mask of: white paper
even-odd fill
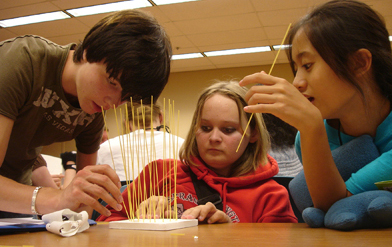
[[[51,232],[62,236],[67,237],[72,236],[89,228],[88,215],[86,211],[79,213],[74,212],[68,209],[57,211],[49,214],[43,215],[42,219],[46,224],[46,229]]]

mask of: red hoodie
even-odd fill
[[[199,180],[202,179],[212,188],[219,192],[223,202],[223,207],[227,215],[231,218],[232,222],[255,223],[287,222],[292,223],[298,222],[291,207],[287,190],[272,179],[278,172],[278,166],[276,161],[268,155],[269,163],[259,167],[256,171],[240,177],[219,177],[211,170],[206,167],[203,163],[196,159],[198,166],[186,166],[179,161],[169,160],[157,160],[154,165],[148,166],[132,184],[123,192],[124,204],[127,208],[127,212],[130,212],[129,208],[128,195],[132,198],[138,198],[135,191],[135,196],[133,196],[133,186],[141,181],[146,181],[147,189],[142,188],[140,193],[144,199],[137,200],[133,199],[133,208],[148,197],[143,197],[145,195],[150,195],[150,187],[154,188],[153,194],[158,195],[171,195],[173,200],[174,192],[177,193],[177,204],[178,218],[180,218],[183,212],[187,209],[197,206],[197,196],[189,172],[189,167],[194,172]],[[127,219],[127,214],[124,208],[119,212],[108,206],[112,214],[110,217],[100,216],[96,221],[114,221]],[[163,174],[169,174],[168,170],[169,162],[177,162],[177,177],[174,184],[173,171],[172,169],[169,175],[164,177],[172,177],[171,181],[163,178]],[[163,192],[162,188],[165,183],[172,188],[171,191]],[[158,177],[159,182],[157,187],[154,182],[154,177]],[[152,170],[152,175],[150,179],[149,170]],[[174,191],[174,185],[177,184],[176,191]]]

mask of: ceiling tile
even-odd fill
[[[50,2],[54,3],[53,4],[64,10],[69,9],[83,7],[94,5],[104,4],[106,3],[122,1],[120,0],[55,0]]]
[[[6,19],[24,16],[29,15],[39,14],[49,12],[58,11],[59,9],[54,5],[48,2],[42,2],[44,3],[40,3],[27,5],[16,7],[5,9],[0,9],[0,19]]]
[[[182,36],[185,34],[179,30],[174,24],[175,23],[169,22],[166,23],[164,23],[160,24],[164,27],[165,31],[171,36],[169,37]]]
[[[211,69],[217,68],[216,67],[208,58],[202,57],[204,58],[187,59],[177,60],[172,61],[172,67],[176,69],[173,70],[174,73],[174,71],[179,72],[177,71],[192,70]]]
[[[197,53],[201,51],[195,46],[193,47],[187,47],[183,48],[173,45],[173,54],[180,54]]]
[[[202,19],[223,16],[235,15],[239,14],[255,12],[253,6],[249,0],[205,0],[201,1],[189,2],[184,3],[158,6],[167,16],[167,17],[173,21],[192,20],[198,19]]]
[[[390,0],[376,0],[374,1],[368,1],[368,4],[371,6],[376,10],[383,16],[385,17],[390,16],[392,16],[392,1]],[[392,28],[392,26],[387,27],[390,28]]]
[[[18,35],[12,32],[8,29],[6,29],[0,28],[0,41],[1,41],[12,38],[16,36]]]
[[[253,29],[234,30],[230,30],[222,32],[206,33],[196,34],[192,35],[188,35],[189,39],[197,46],[211,46],[225,44],[232,44],[248,42],[266,40],[267,36],[262,28],[251,28]]]
[[[180,21],[173,23],[185,34],[194,34],[203,33],[220,32],[230,30],[239,30],[253,28],[261,27],[256,14],[252,13],[252,14],[237,15],[203,19]]]
[[[254,6],[257,12],[258,11],[264,12],[268,11],[283,10],[288,9],[305,8],[309,9],[318,4],[326,2],[328,0],[297,0],[293,1],[287,0],[273,0],[275,1],[267,0],[250,0]]]
[[[161,11],[162,10],[156,7],[147,7],[139,9],[142,10],[150,14],[155,17],[158,21],[159,23],[163,24],[171,21],[167,16],[166,14]]]
[[[288,25],[284,25],[286,26],[282,26],[266,27],[264,28],[268,38],[270,41],[274,41],[272,44],[276,45],[277,44],[281,44],[284,37],[287,31],[288,27]],[[274,40],[278,40],[278,42],[274,42],[276,41]]]
[[[275,26],[284,25],[288,26],[289,23],[292,23],[296,21],[301,17],[307,13],[307,9],[303,8],[299,8],[301,9],[292,9],[276,11],[258,12],[258,16],[263,26],[268,27]]]
[[[1,0],[1,2],[0,9],[4,9],[16,7],[30,5],[30,4],[34,4],[43,2],[43,0]]]
[[[186,48],[191,48],[189,47],[195,48],[195,45],[190,41],[189,40],[186,36],[176,36],[174,37],[170,37],[170,38],[172,45],[174,54],[179,54],[183,54],[183,52],[178,52],[176,53],[176,51],[182,50]]]

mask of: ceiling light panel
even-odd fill
[[[0,20],[0,26],[4,28],[16,26],[25,25],[35,23],[58,20],[63,19],[70,18],[70,16],[65,13],[61,11],[56,11],[58,12],[52,12],[46,13],[27,16],[8,19],[2,20]]]
[[[216,56],[229,55],[242,54],[251,53],[262,52],[271,51],[271,50],[270,46],[263,46],[261,47],[256,47],[237,49],[224,50],[218,51],[214,51],[204,52],[204,54],[208,57]]]
[[[180,3],[187,2],[198,1],[196,0],[152,0],[152,2],[153,2],[157,5],[162,5],[171,4]]]
[[[289,48],[291,46],[289,45],[273,45],[273,49],[276,50],[280,50],[278,49],[284,50]]]
[[[187,53],[189,54],[184,54],[172,55],[172,60],[188,59],[195,58],[200,58],[204,56],[200,53]]]

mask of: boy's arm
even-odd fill
[[[31,186],[20,184],[10,179],[0,175],[0,183],[3,189],[0,192],[0,210],[5,211],[29,214],[31,213],[31,208],[32,198],[33,192],[35,188]],[[3,164],[14,122],[15,121],[5,116],[0,114],[0,167]]]
[[[51,188],[41,188],[37,194],[35,207],[37,212],[44,214],[60,210],[66,208],[76,211],[82,206],[87,205],[93,208],[102,214],[109,215],[109,211],[102,206],[96,199],[101,198],[120,211],[121,209],[122,198],[119,189],[121,185],[116,173],[108,166],[102,166],[96,166],[86,167],[77,175],[72,183],[66,189],[62,190]],[[36,187],[20,184],[3,176],[0,176],[0,183],[3,189],[0,190],[0,210],[19,213],[31,214],[32,195]],[[0,167],[4,160],[14,122],[13,120],[0,114]]]
[[[0,168],[2,165],[4,160],[8,145],[14,122],[13,120],[0,114],[0,160]]]
[[[0,176],[0,183],[3,189],[0,192],[0,210],[5,211],[17,212],[24,213],[31,213],[31,197],[33,193],[34,188],[19,184],[7,178]],[[2,166],[5,156],[14,122],[13,120],[0,114],[0,167]]]
[[[34,186],[52,187],[53,188],[57,189],[59,188],[55,182],[54,179],[49,172],[47,166],[43,166],[36,168],[32,173],[32,182]]]

